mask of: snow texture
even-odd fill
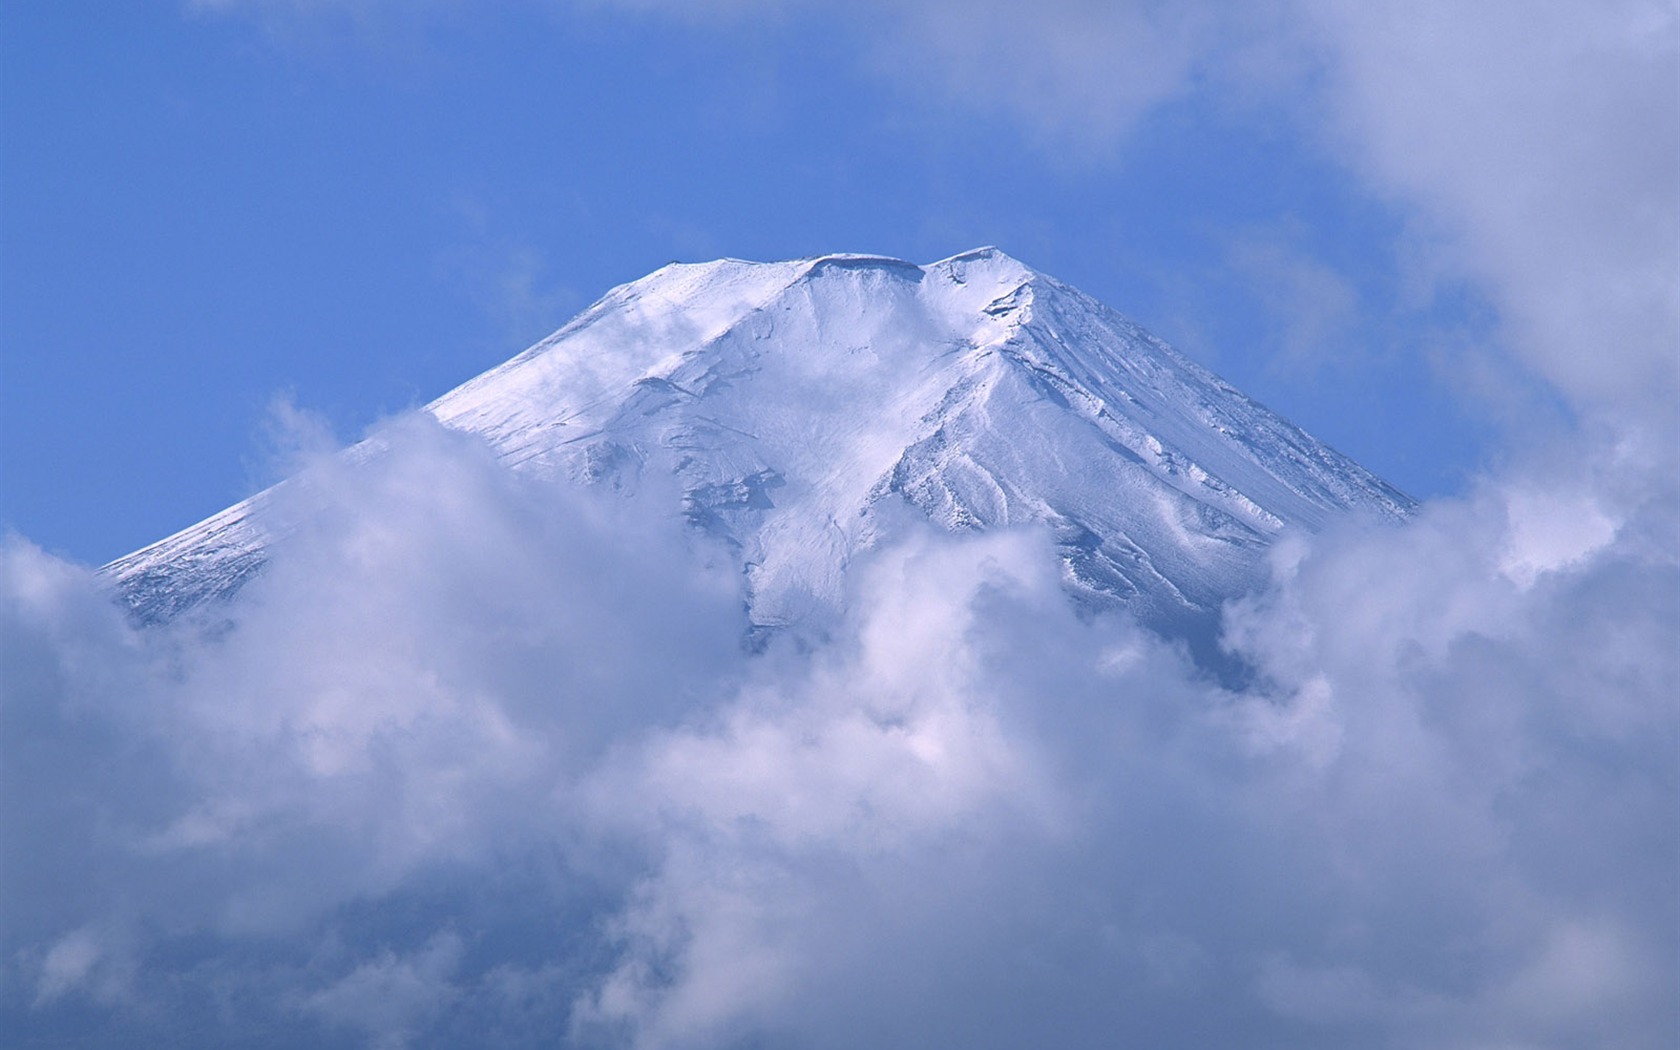
[[[1086,607],[1126,606],[1145,623],[1209,653],[1221,604],[1264,579],[1262,552],[1288,530],[1313,531],[1347,511],[1394,519],[1410,513],[1409,498],[1090,297],[989,247],[923,266],[883,257],[841,254],[769,264],[733,260],[671,265],[614,290],[547,339],[426,406],[447,427],[482,437],[509,466],[543,476],[632,491],[652,479],[675,478],[686,519],[733,550],[745,575],[751,619],[759,628],[820,627],[835,614],[847,564],[881,539],[908,506],[952,533],[1047,525],[1057,538],[1066,589]],[[265,546],[285,531],[270,490],[106,567],[141,622],[162,622],[236,591],[263,569]],[[377,436],[349,450],[353,459],[380,455]]]

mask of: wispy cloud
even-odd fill
[[[1257,96],[1364,179],[1370,192],[1404,206],[1442,278],[1474,280],[1491,296],[1505,323],[1509,350],[1585,410],[1672,430],[1680,386],[1680,146],[1680,110],[1673,98],[1680,72],[1680,14],[1661,0],[1588,3],[1460,5],[1299,0],[1233,12],[1195,4],[1065,2],[1036,8],[1030,17],[1007,4],[954,4],[925,0],[874,20],[884,46],[918,54],[920,61],[888,63],[889,75],[936,79],[959,107],[1001,108],[1031,132],[1098,142],[1122,138],[1155,108],[1192,92],[1236,107]]]
[[[496,229],[489,210],[480,203],[466,198],[456,203],[464,233],[459,245],[439,258],[439,270],[469,295],[499,331],[498,345],[527,346],[555,329],[585,304],[581,294],[554,281],[544,253],[521,239]]]
[[[859,61],[882,77],[924,87],[960,111],[1001,113],[1041,146],[1064,151],[1109,151],[1162,106],[1192,95],[1279,116],[1365,181],[1368,191],[1406,208],[1433,270],[1441,279],[1476,281],[1501,311],[1510,351],[1587,412],[1672,429],[1680,387],[1680,264],[1673,246],[1680,237],[1680,113],[1672,94],[1680,69],[1680,17],[1666,0],[1546,4],[1353,3],[1342,0],[1286,0],[1243,8],[1192,2],[1057,0],[1026,11],[1000,0],[835,5],[819,0],[598,0],[552,5],[559,11],[618,9],[696,19],[822,14],[852,27],[863,49]],[[359,13],[384,8],[377,0],[205,0],[200,6],[223,12]]]
[[[1243,278],[1277,331],[1277,367],[1296,374],[1312,374],[1330,363],[1358,358],[1362,348],[1353,343],[1362,303],[1352,280],[1295,243],[1286,227],[1275,230],[1251,230],[1234,237],[1226,253],[1226,262]]]
[[[1335,134],[1347,159],[1379,188],[1412,204],[1440,235],[1445,265],[1485,282],[1506,321],[1513,350],[1584,409],[1672,428],[1680,389],[1680,256],[1680,113],[1672,90],[1680,69],[1680,18],[1670,3],[1634,1],[1610,4],[1483,4],[1470,11],[1456,5],[1310,3],[1303,6],[1334,55],[1330,84]]]

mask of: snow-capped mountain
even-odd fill
[[[587,484],[632,485],[650,473],[676,478],[688,520],[738,551],[754,623],[767,627],[802,623],[836,606],[847,566],[908,506],[949,531],[1036,524],[1053,530],[1071,594],[1089,605],[1124,603],[1146,621],[1178,637],[1208,637],[1220,603],[1258,580],[1262,551],[1285,529],[1313,530],[1349,511],[1399,518],[1412,506],[1407,496],[1212,375],[1106,306],[990,247],[922,266],[879,256],[841,255],[767,264],[734,260],[670,265],[611,292],[547,339],[426,406],[443,425],[480,436],[512,467]],[[266,492],[105,568],[141,620],[160,621],[232,592],[261,570],[276,526],[265,517]]]

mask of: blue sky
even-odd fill
[[[1417,209],[1359,178],[1319,120],[1321,71],[1310,48],[1242,81],[1196,72],[1183,82],[1137,87],[1149,104],[1084,105],[1076,86],[1025,105],[978,90],[904,28],[902,47],[867,20],[809,5],[729,4],[675,18],[657,7],[539,4],[17,5],[2,14],[4,154],[0,177],[0,293],[5,354],[0,399],[0,513],[6,525],[55,551],[98,564],[190,524],[275,479],[265,431],[270,403],[281,396],[327,418],[344,439],[391,413],[424,402],[523,348],[612,286],[675,259],[783,258],[854,249],[928,261],[991,242],[1140,320],[1254,395],[1418,496],[1455,492],[1498,448],[1486,393],[1465,379],[1442,347],[1499,344],[1486,297],[1474,283],[1419,262]]]

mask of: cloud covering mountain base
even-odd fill
[[[221,1046],[1111,1046],[1661,1047],[1678,1025],[1676,682],[1680,587],[1673,486],[1593,481],[1664,477],[1615,444],[1568,476],[1510,473],[1395,527],[1336,531],[1277,550],[1269,587],[1226,608],[1226,642],[1254,671],[1254,687],[1231,692],[1123,615],[1077,617],[1061,591],[1052,539],[1028,530],[963,537],[912,527],[851,570],[845,617],[830,631],[749,651],[738,576],[653,493],[607,497],[510,473],[483,444],[417,416],[387,427],[389,454],[360,465],[326,454],[283,491],[299,528],[273,549],[269,570],[214,617],[131,629],[99,576],[12,538],[0,558],[4,841],[4,921],[0,1013],[25,1045],[58,1041]]]

